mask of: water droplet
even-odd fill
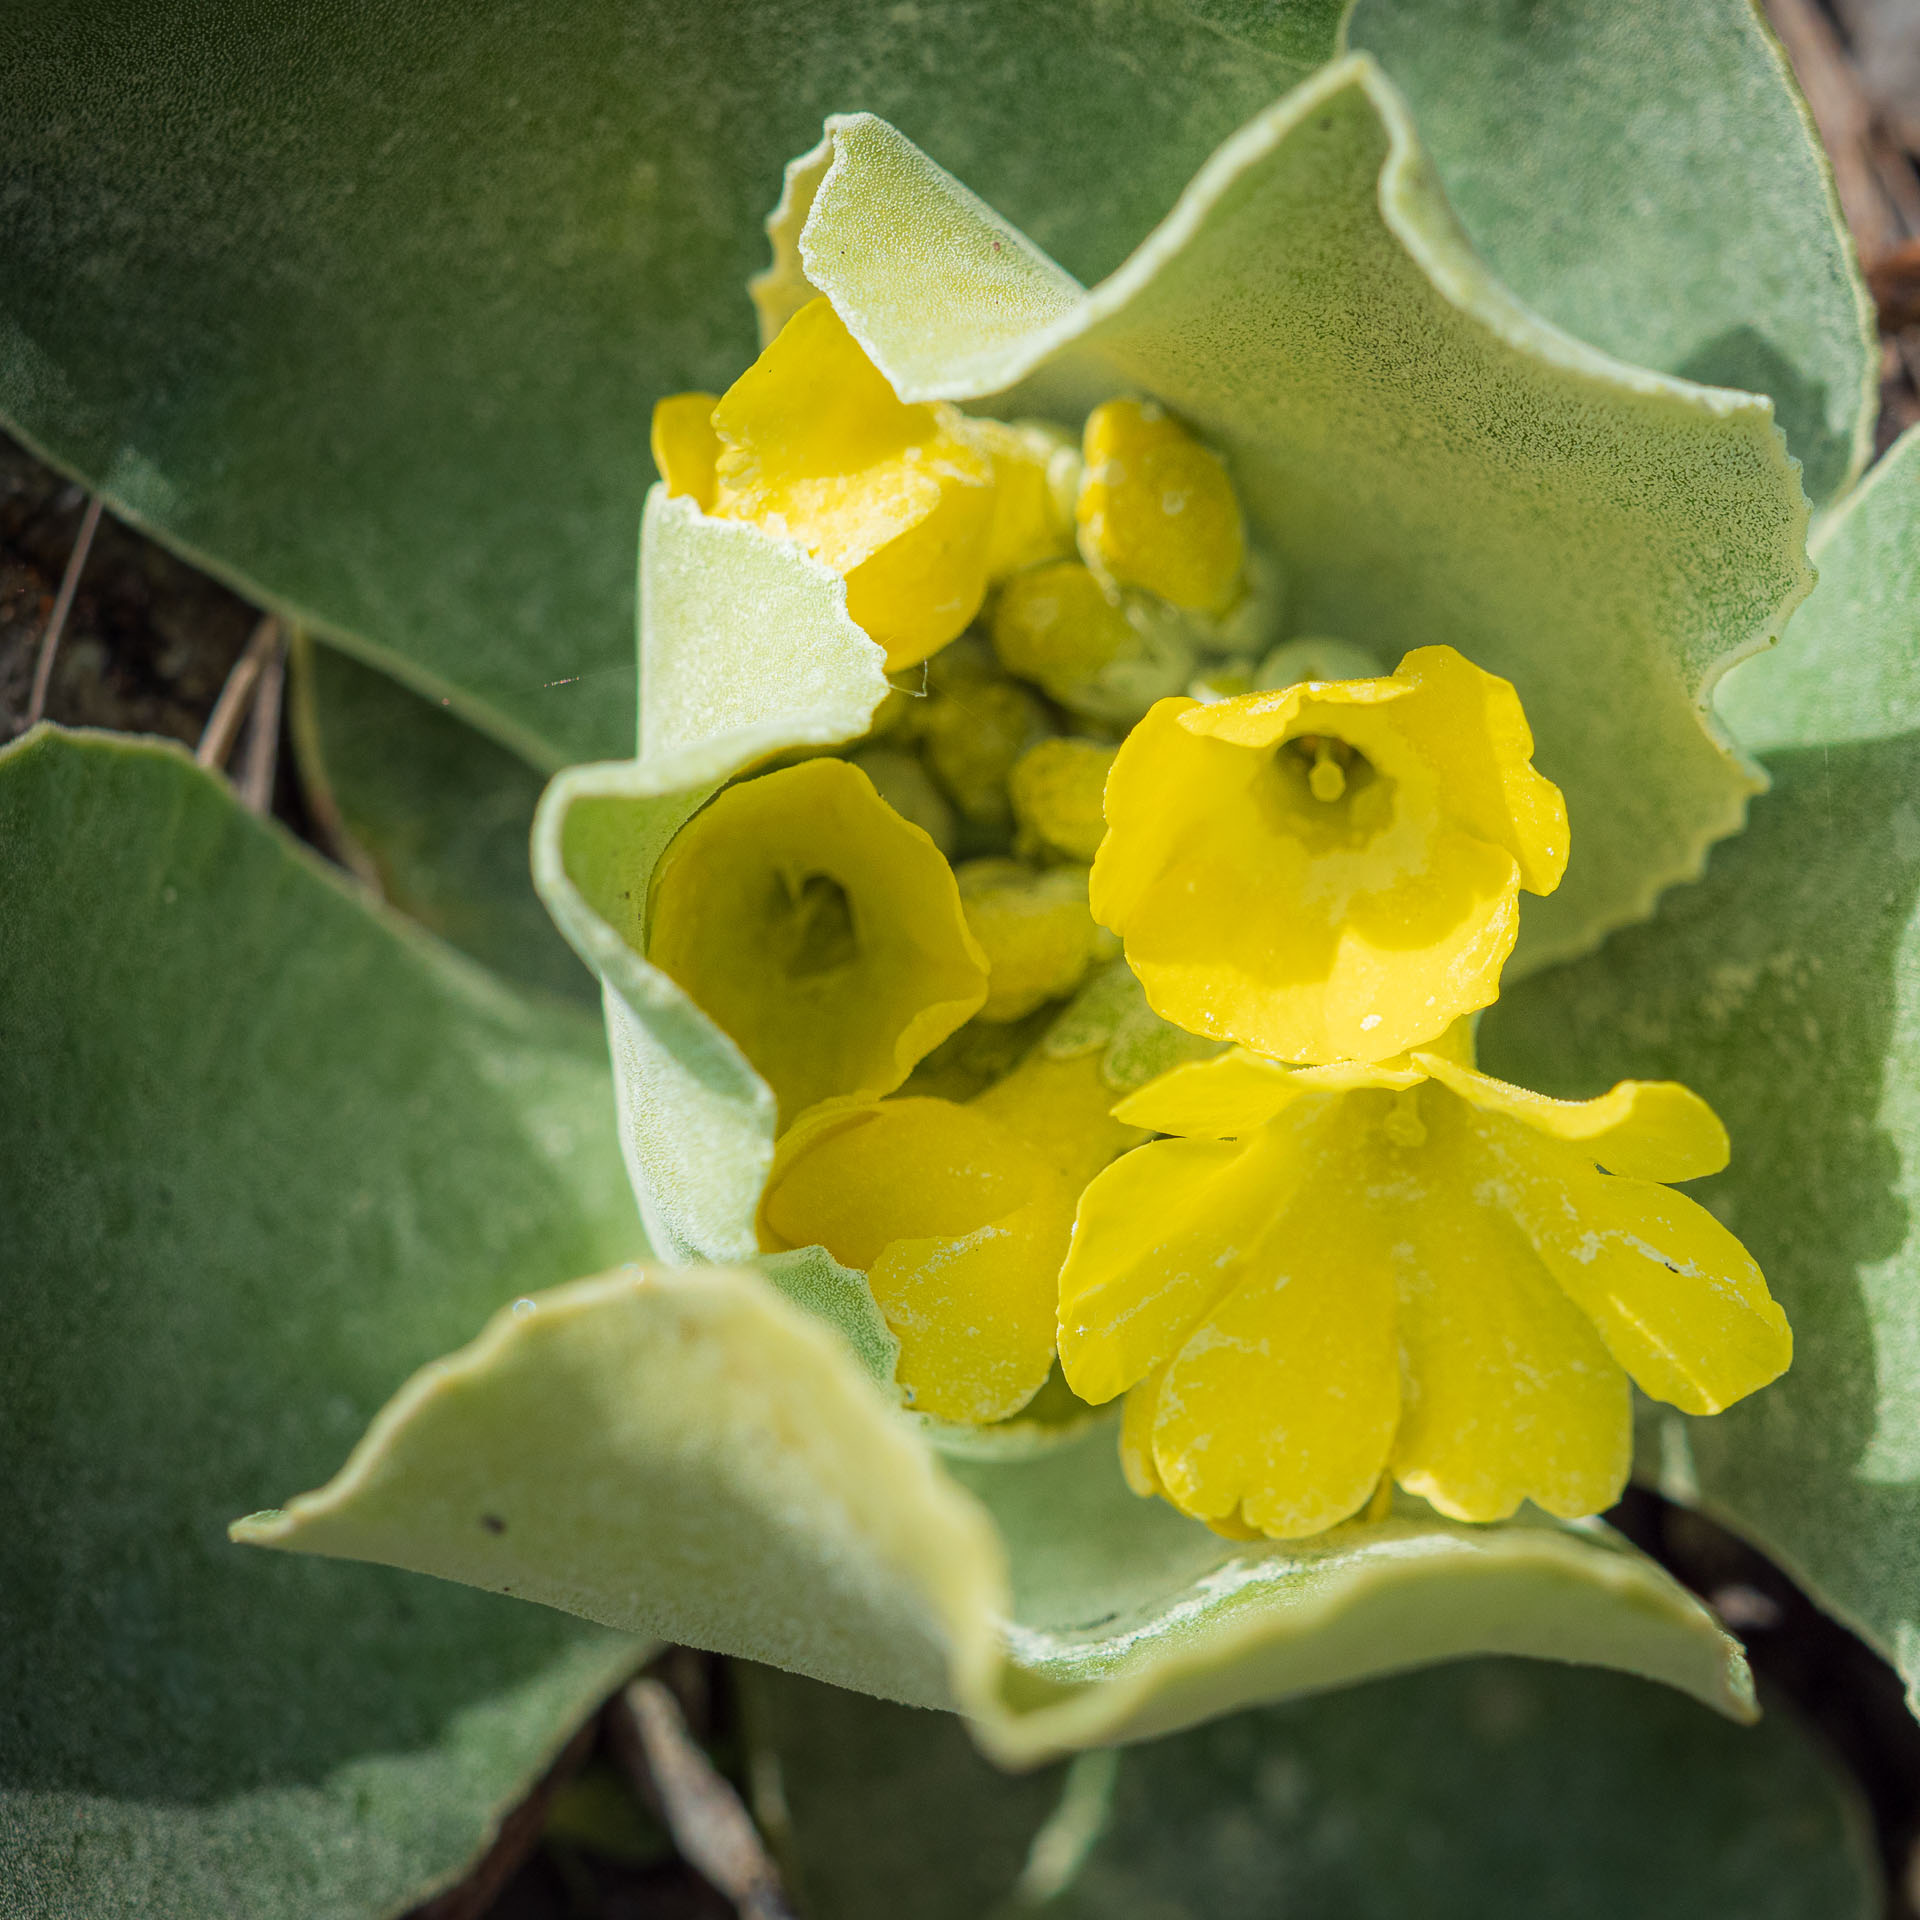
[[[520,1297],[513,1302],[511,1310],[514,1315],[518,1316],[534,1313],[537,1309],[537,1304],[535,1300],[529,1297]]]

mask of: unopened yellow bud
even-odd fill
[[[1093,574],[1079,562],[1069,561],[1025,573],[1008,582],[998,598],[992,618],[993,647],[1008,670],[1036,683],[1062,702],[1070,704],[1075,692],[1137,646],[1136,635],[1120,608],[1110,600]]]
[[[1007,670],[1035,683],[1068,709],[1103,720],[1131,722],[1155,701],[1185,684],[1191,665],[1191,656],[1171,626],[1136,623],[1086,566],[1069,560],[1021,574],[1006,583],[994,605],[990,629],[995,650]]]
[[[1077,513],[1082,548],[1090,564],[1120,584],[1141,588],[1180,608],[1211,614],[1225,613],[1240,592],[1245,556],[1245,533],[1239,503],[1221,460],[1158,405],[1124,398],[1105,403],[1090,414],[1084,432],[1085,473]]]
[[[994,464],[957,410],[947,405],[903,404],[823,296],[798,312],[713,409],[713,425],[720,441],[714,514],[752,521],[771,534],[796,541],[847,579],[849,615],[886,650],[889,671],[920,662],[964,629],[982,603],[994,497]]]
[[[1110,951],[1113,941],[1095,925],[1087,904],[1086,871],[1064,866],[1038,872],[1015,861],[989,858],[964,863],[955,872],[968,927],[986,955],[989,968],[988,994],[978,1017],[988,1022],[1017,1020],[1045,1002],[1074,992],[1092,965]]]
[[[652,418],[650,441],[653,460],[671,496],[691,496],[705,513],[712,511],[716,493],[716,464],[722,447],[712,421],[717,396],[695,391],[669,396],[656,404]]]
[[[651,906],[648,956],[728,1034],[774,1091],[783,1120],[830,1096],[882,1094],[900,1085],[917,1061],[979,1008],[988,987],[985,959],[967,928],[951,869],[930,839],[887,806],[865,774],[844,761],[820,757],[725,790],[677,834],[658,868]]]
[[[986,649],[969,639],[947,649],[928,665],[927,696],[911,705],[900,726],[901,737],[917,740],[929,770],[966,821],[980,827],[1004,829],[1013,819],[1007,781],[1019,757],[1049,730],[1045,713],[1035,696],[999,671]]]
[[[1101,801],[1116,749],[1092,740],[1053,737],[1035,744],[1014,767],[1009,780],[1009,793],[1022,840],[1031,850],[1090,864],[1106,831]]]
[[[999,580],[1048,562],[1071,557],[1075,550],[1075,509],[1081,466],[1078,448],[1056,430],[1037,424],[1012,425],[973,416],[966,423],[976,443],[992,457],[995,497],[985,563],[989,580]]]
[[[955,847],[955,812],[919,758],[900,747],[875,744],[848,756],[872,781],[881,798],[902,817],[925,832],[943,854],[951,855]]]

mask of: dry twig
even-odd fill
[[[254,690],[268,656],[277,650],[278,620],[271,613],[260,620],[221,691],[195,752],[196,763],[207,768],[223,767],[253,697]]]
[[[43,716],[59,645],[102,514],[102,499],[97,495],[90,497],[40,644],[24,720],[25,727],[36,725]]]
[[[743,1802],[690,1735],[674,1694],[659,1680],[643,1678],[626,1687],[616,1712],[630,1738],[618,1742],[642,1792],[651,1787],[681,1853],[714,1887],[733,1902],[744,1920],[794,1920],[778,1873]]]

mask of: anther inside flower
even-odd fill
[[[1061,1284],[1061,1360],[1070,1386],[1096,1403],[1127,1393],[1121,1452],[1130,1483],[1222,1528],[1288,1538],[1322,1531],[1365,1507],[1386,1475],[1455,1519],[1494,1521],[1527,1500],[1567,1518],[1604,1510],[1624,1486],[1632,1447],[1629,1382],[1693,1414],[1715,1413],[1778,1376],[1791,1360],[1791,1332],[1746,1249],[1706,1209],[1663,1183],[1716,1172],[1727,1160],[1726,1134],[1706,1104],[1674,1083],[1625,1082],[1590,1102],[1552,1101],[1473,1071],[1463,1022],[1443,1047],[1390,1062],[1289,1069],[1240,1051],[1171,1072],[1119,1105],[1119,1118],[1177,1137],[1128,1153],[1087,1188]]]
[[[1105,789],[1107,832],[1091,872],[1093,913],[1118,935],[1154,1009],[1178,1025],[1294,1063],[1386,1059],[1435,1038],[1464,1014],[1491,1004],[1517,932],[1517,890],[1547,893],[1558,884],[1567,860],[1567,822],[1559,791],[1531,768],[1532,739],[1513,688],[1446,647],[1415,649],[1388,678],[1302,685],[1202,705],[1180,697],[1160,702],[1123,743]]]
[[[881,800],[865,773],[843,761],[822,757],[726,789],[675,836],[654,881],[648,956],[733,1038],[774,1092],[784,1119],[826,1098],[885,1094],[903,1081],[919,1059],[980,1007],[987,992],[987,963],[967,927],[953,873],[931,840]]]

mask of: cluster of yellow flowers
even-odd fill
[[[767,1250],[817,1245],[864,1274],[900,1346],[898,1381],[917,1411],[976,1426],[1016,1416],[1060,1365],[1066,1390],[1096,1405],[1126,1395],[1119,1445],[1130,1483],[1231,1534],[1315,1534],[1406,1489],[1456,1519],[1496,1520],[1527,1500],[1568,1518],[1610,1505],[1630,1465],[1630,1381],[1691,1413],[1717,1412],[1786,1368],[1791,1335],[1751,1258],[1707,1210],[1667,1186],[1724,1166],[1729,1144],[1712,1111],[1679,1085],[1628,1082],[1589,1102],[1548,1100],[1475,1071],[1472,1032],[1516,939],[1519,890],[1551,892],[1569,857],[1562,795],[1531,766],[1532,739],[1515,690],[1445,646],[1419,649],[1382,675],[1349,640],[1279,637],[1282,585],[1250,544],[1223,461],[1153,402],[1122,396],[1094,408],[1080,437],[900,401],[824,297],[800,310],[726,395],[681,394],[656,411],[653,452],[670,492],[799,544],[844,578],[850,615],[884,651],[896,687],[864,740],[736,780],[682,828],[659,867],[649,911],[648,953],[736,1042],[776,1095],[782,1130],[757,1220]],[[1098,1010],[1132,995],[1164,1073],[1115,1076]]]

